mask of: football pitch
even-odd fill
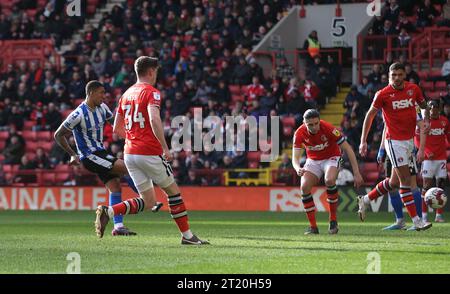
[[[382,227],[392,223],[393,215],[386,213],[369,213],[366,223],[361,223],[355,213],[338,213],[340,231],[338,235],[329,235],[327,231],[328,224],[327,213],[318,213],[320,235],[304,236],[303,231],[307,225],[305,213],[243,212],[189,212],[192,231],[201,238],[208,239],[212,245],[200,247],[180,245],[180,236],[174,223],[167,212],[147,213],[125,217],[125,225],[137,232],[138,236],[124,237],[112,237],[110,224],[103,239],[97,239],[93,229],[94,212],[80,211],[74,212],[52,211],[0,211],[0,273],[65,273],[70,262],[66,256],[73,251],[80,256],[80,273],[175,273],[184,274],[207,273],[235,274],[244,273],[366,273],[371,270],[374,261],[379,257],[380,273],[450,273],[450,223],[434,224],[432,229],[423,232],[395,231],[381,231]]]

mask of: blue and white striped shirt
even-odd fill
[[[103,141],[103,129],[105,122],[111,119],[113,115],[107,105],[103,103],[98,107],[93,110],[90,109],[84,101],[69,115],[63,123],[64,127],[73,132],[74,137],[76,144],[78,153],[81,159],[88,156],[95,151],[104,150]]]

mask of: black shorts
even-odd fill
[[[90,155],[82,159],[81,161],[84,167],[88,170],[98,175],[98,176],[104,184],[113,179],[120,176],[111,173],[111,171],[117,158],[111,155],[105,150],[95,151]]]
[[[413,154],[409,162],[409,168],[411,176],[415,176],[418,174],[418,170],[415,158],[414,159],[414,154]],[[392,165],[392,164],[388,156],[386,156],[385,163],[385,169],[386,177],[391,177]]]

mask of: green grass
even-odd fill
[[[81,273],[297,273],[366,273],[368,252],[377,252],[381,257],[381,273],[450,273],[450,223],[436,224],[427,232],[408,232],[404,231],[382,232],[382,227],[391,223],[392,215],[385,213],[369,213],[366,223],[360,223],[356,214],[339,213],[340,231],[338,235],[327,235],[327,214],[318,213],[320,236],[304,236],[303,231],[307,225],[304,213],[238,212],[190,212],[190,225],[196,234],[211,241],[212,245],[201,247],[180,245],[180,237],[176,227],[167,212],[141,214],[124,218],[126,225],[138,232],[138,236],[128,237],[111,237],[109,225],[106,237],[98,240],[93,231],[94,212],[72,212],[0,211],[0,273],[65,273],[68,263],[66,257],[69,252],[76,252],[81,255]]]

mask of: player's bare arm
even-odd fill
[[[294,148],[293,146],[292,155],[292,164],[295,170],[299,176],[302,176],[304,172],[305,171],[301,168],[299,163],[303,152],[302,149]]]
[[[364,124],[363,122],[363,127],[361,137],[361,142],[359,148],[359,154],[364,158],[367,154],[367,138],[374,119],[378,111],[378,109],[373,106],[371,106],[365,117]]]
[[[419,138],[420,143],[419,144],[419,149],[417,155],[417,162],[419,163],[423,162],[425,155],[426,134],[426,133],[424,121],[418,121],[417,124],[419,128],[420,133]]]
[[[354,185],[357,189],[358,188],[364,183],[363,179],[359,170],[358,164],[355,153],[350,145],[347,141],[344,141],[340,146],[346,153],[349,159],[350,163],[351,164],[354,176]]]
[[[76,152],[71,148],[66,138],[72,134],[72,132],[66,128],[62,123],[57,130],[54,135],[54,138],[58,145],[62,148],[71,156],[69,164],[72,165],[79,165],[80,161],[78,156]]]
[[[118,136],[122,138],[126,138],[126,134],[124,118],[123,117],[120,113],[116,112],[116,114],[113,126],[113,132],[117,134]]]
[[[151,126],[154,133],[156,137],[160,143],[163,149],[164,155],[166,159],[166,160],[170,161],[172,160],[172,156],[169,149],[165,139],[164,134],[162,123],[160,115],[160,111],[159,107],[153,105],[149,105],[148,110],[150,121]]]

